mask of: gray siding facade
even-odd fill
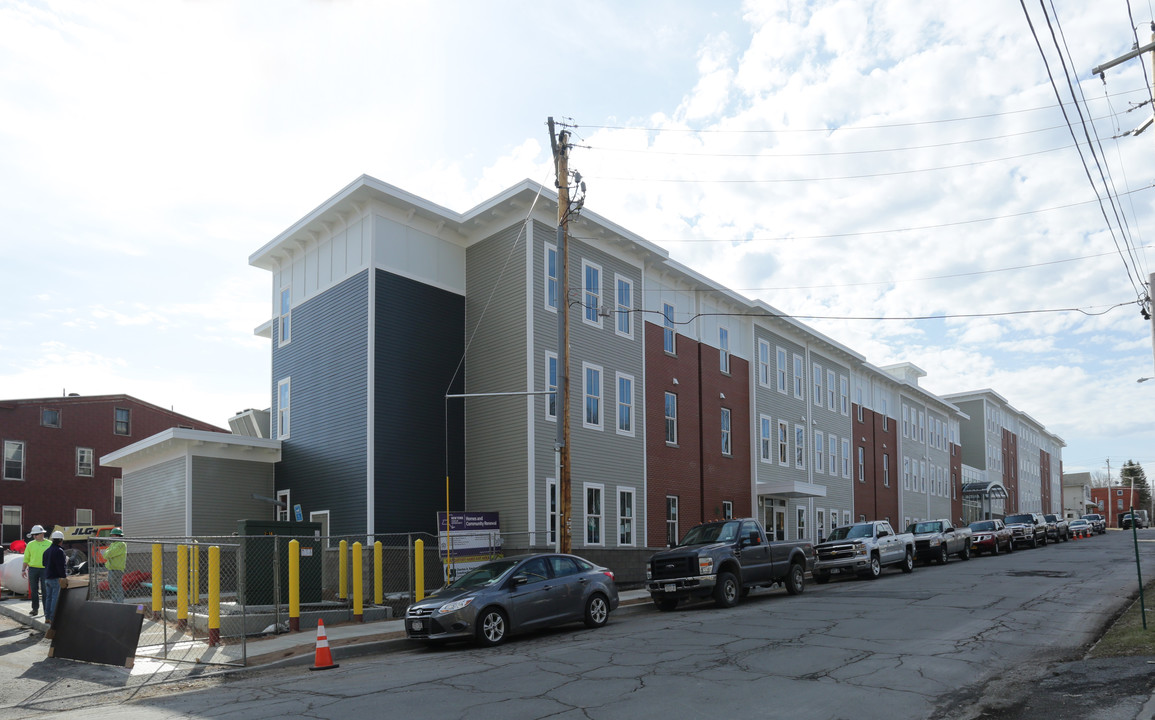
[[[129,537],[159,537],[182,536],[189,533],[185,523],[186,495],[186,458],[182,456],[141,470],[123,475],[123,517],[131,519],[131,524],[126,524],[124,530]]]
[[[273,496],[275,467],[270,463],[192,456],[192,502],[191,511],[192,535],[229,535],[237,529],[237,519],[272,519],[275,507],[264,501],[252,498],[253,493],[267,497]]]

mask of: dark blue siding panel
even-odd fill
[[[334,534],[366,532],[368,377],[368,270],[356,275],[293,308],[291,343],[279,349],[273,340],[272,387],[272,418],[276,428],[278,381],[291,377],[290,436],[282,445],[282,460],[276,468],[276,488],[289,490],[292,504],[301,504],[306,521],[311,511],[330,510],[330,531]]]
[[[464,393],[464,367],[458,368],[464,349],[464,300],[462,296],[380,270],[376,270],[375,414],[375,512],[377,532],[436,532],[436,512],[445,509],[447,463],[446,436],[449,440],[448,467],[451,506],[454,511],[464,509],[464,400],[445,401],[445,393]],[[447,432],[446,408],[449,414]]]

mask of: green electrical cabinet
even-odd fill
[[[239,520],[238,533],[241,545],[237,572],[243,580],[239,601],[250,606],[273,605],[277,596],[281,604],[289,601],[289,542],[295,539],[300,543],[300,603],[319,603],[322,598],[323,541],[320,537],[321,523],[263,520]]]

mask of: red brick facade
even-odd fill
[[[1132,503],[1139,502],[1139,492],[1135,491],[1133,499],[1131,487],[1103,487],[1099,488],[1091,488],[1091,495],[1093,502],[1102,503],[1103,509],[1090,511],[1102,513],[1107,521],[1107,526],[1116,528],[1120,527],[1120,517],[1131,509]]]
[[[1001,431],[1002,446],[1001,450],[1003,463],[1002,474],[1002,482],[1008,494],[1008,498],[1005,502],[1005,514],[1013,514],[1019,512],[1018,499],[1019,495],[1018,488],[1017,447],[1017,436],[1004,427]]]
[[[951,443],[949,446],[950,452],[951,511],[951,521],[960,522],[964,517],[962,494],[962,462],[961,458],[962,450],[960,445]]]
[[[100,457],[173,427],[225,432],[220,428],[124,395],[84,396],[0,401],[0,443],[22,443],[23,463],[5,462],[0,478],[19,475],[22,479],[0,479],[0,501],[5,509],[20,509],[19,527],[5,525],[3,543],[22,537],[35,523],[50,528],[55,525],[77,525],[77,509],[91,510],[92,524],[120,524],[121,516],[114,504],[114,480],[120,477],[120,468],[104,468],[99,465]],[[91,475],[79,474],[88,468],[78,468],[78,448],[91,449]],[[117,424],[117,410],[126,411],[127,426]]]
[[[893,523],[898,520],[899,490],[901,458],[897,452],[897,423],[883,415],[855,404],[853,408],[854,426],[854,490],[855,522],[863,517],[867,520],[880,520],[889,518]],[[864,462],[861,468],[858,462],[858,454],[861,450]]]

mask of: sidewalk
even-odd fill
[[[167,660],[195,664],[203,670],[210,664],[219,664],[220,672],[231,672],[261,667],[278,667],[314,664],[316,644],[316,625],[289,632],[248,638],[244,658],[240,644],[230,644],[209,648],[203,638],[193,639],[180,636],[170,640],[167,649]],[[362,655],[396,651],[416,647],[415,643],[406,640],[403,618],[361,623],[349,622],[324,626],[334,661]],[[44,621],[43,608],[38,616],[32,616],[30,599],[9,597],[0,599],[0,614],[42,633],[50,628]],[[619,607],[611,617],[651,608],[649,593],[640,589],[619,592]],[[165,661],[165,648],[160,646],[138,645],[136,663],[153,664],[147,660]],[[150,632],[148,626],[158,624],[146,619],[141,640],[160,631]]]

